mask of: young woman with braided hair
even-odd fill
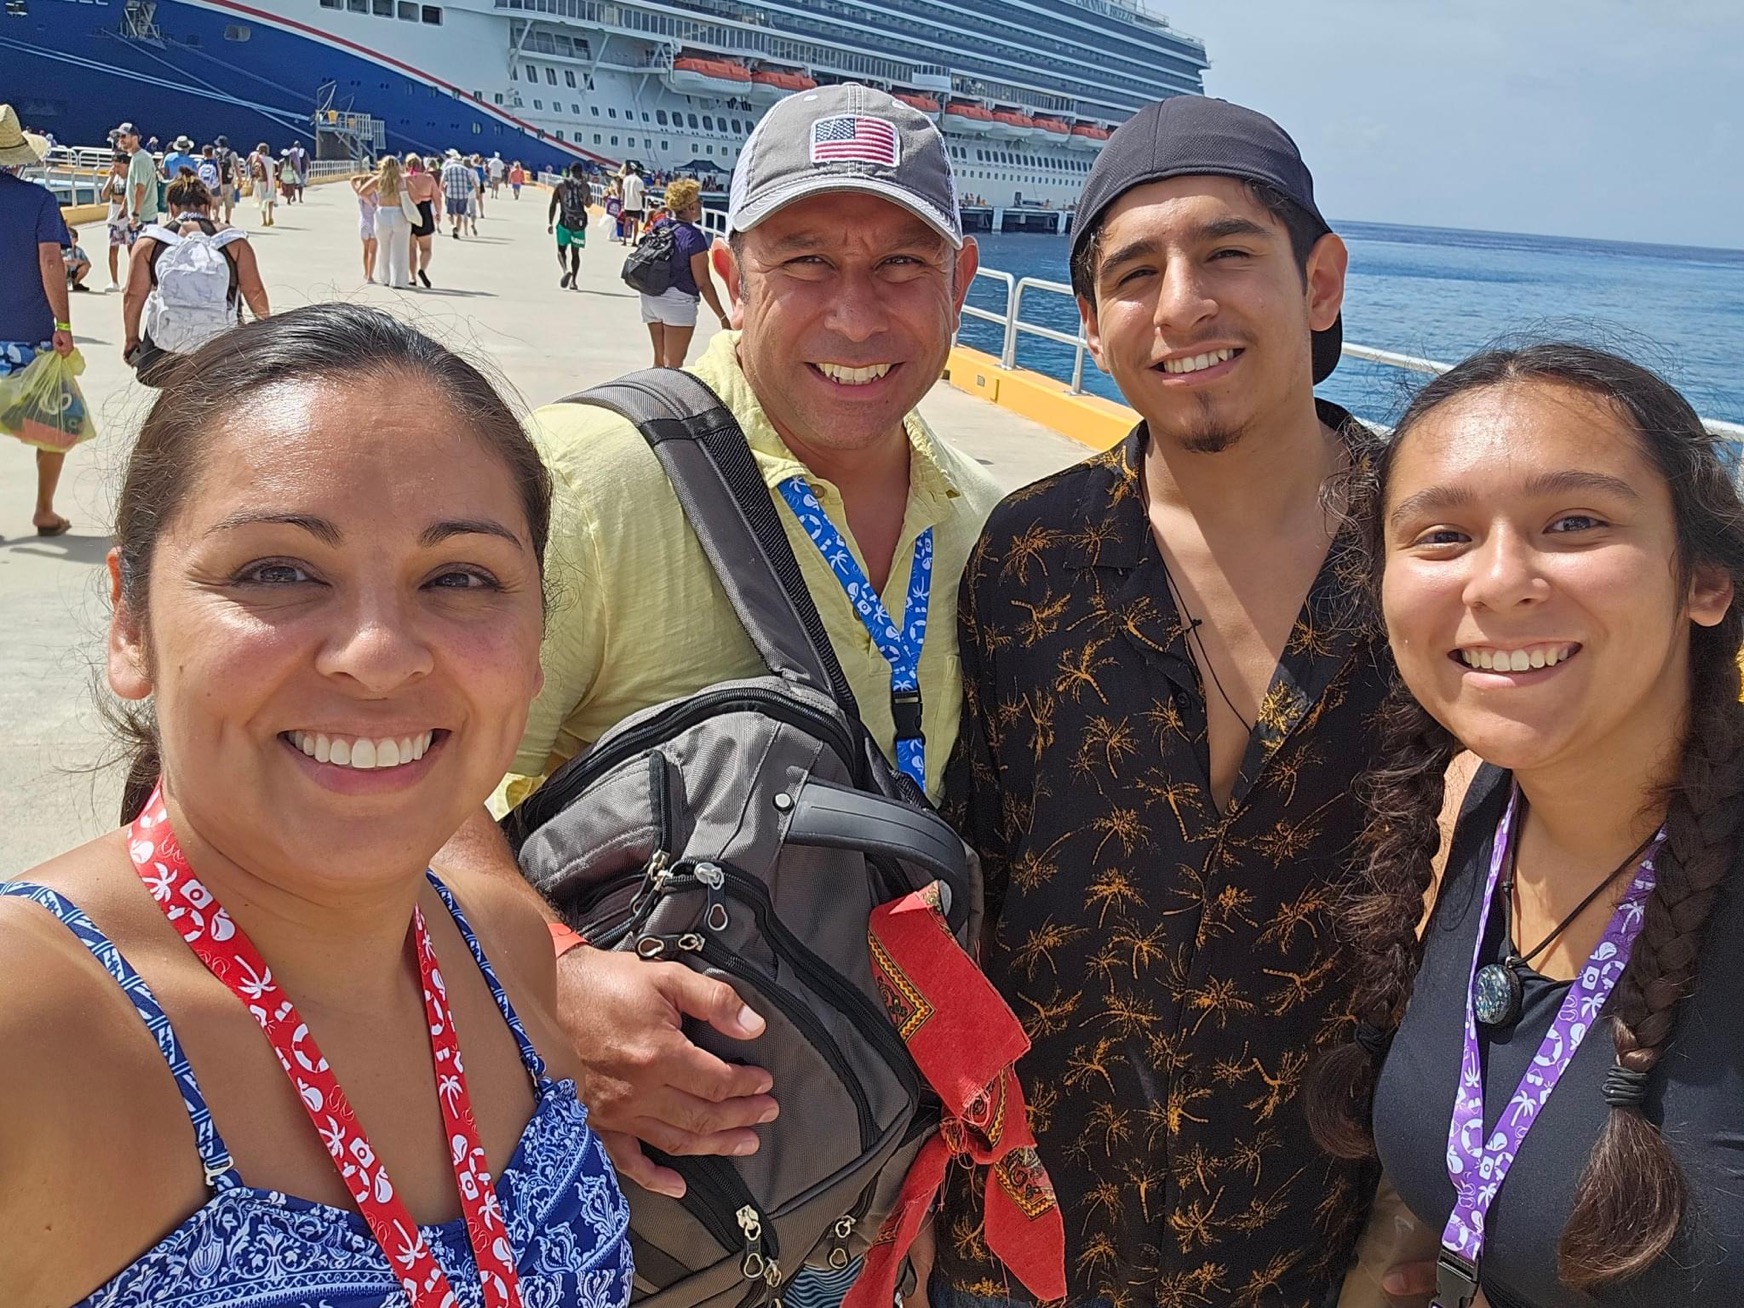
[[[1369,775],[1364,880],[1349,917],[1359,1025],[1356,1042],[1329,1055],[1310,1080],[1310,1117],[1321,1143],[1343,1157],[1377,1152],[1407,1205],[1441,1241],[1438,1266],[1412,1268],[1445,1308],[1562,1308],[1599,1303],[1716,1307],[1744,1300],[1744,984],[1728,961],[1744,943],[1744,882],[1733,876],[1744,809],[1744,716],[1736,658],[1744,633],[1744,510],[1713,439],[1678,392],[1648,370],[1591,348],[1552,344],[1477,355],[1423,389],[1376,467],[1370,531],[1377,588],[1400,678],[1387,706],[1382,759]],[[1446,767],[1462,747],[1485,762],[1467,794],[1440,885],[1432,874]]]

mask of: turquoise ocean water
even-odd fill
[[[1744,423],[1744,251],[1595,241],[1524,235],[1347,222],[1334,224],[1352,251],[1344,316],[1346,341],[1450,362],[1503,337],[1571,336],[1615,349],[1659,369],[1708,417]],[[1319,392],[1371,420],[1389,421],[1422,378],[1347,358]],[[1067,241],[1055,235],[980,235],[983,266],[1065,282]],[[1022,335],[1017,364],[1063,378],[1071,376],[1072,350],[1054,343]],[[1075,331],[1077,313],[1066,298],[1029,292],[1024,299],[1024,319]],[[999,330],[991,325],[965,318],[963,343],[998,353]],[[1003,309],[1003,290],[979,278],[970,303]],[[1118,400],[1118,390],[1086,359],[1086,389]]]

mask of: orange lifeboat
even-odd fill
[[[989,135],[994,125],[994,114],[982,105],[970,103],[953,103],[945,105],[941,119],[941,126],[944,130],[969,135]]]
[[[1073,148],[1098,151],[1103,148],[1111,134],[1107,129],[1091,123],[1081,123],[1071,127],[1069,144]]]
[[[1037,117],[1034,122],[1044,139],[1056,143],[1067,143],[1070,139],[1070,126],[1062,120],[1043,117]]]
[[[755,101],[771,103],[799,91],[814,89],[818,85],[815,79],[801,72],[770,69],[760,69],[750,74],[749,97]]]
[[[752,75],[745,66],[732,60],[692,56],[682,56],[674,60],[673,68],[664,78],[672,90],[687,94],[734,96],[746,93],[751,85]]]
[[[899,101],[927,114],[932,115],[939,113],[940,107],[938,100],[923,94],[911,92],[894,92],[894,98]]]

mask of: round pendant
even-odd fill
[[[1513,1024],[1519,1018],[1522,998],[1522,984],[1515,970],[1503,963],[1489,963],[1478,970],[1473,980],[1473,1011],[1477,1021],[1486,1026],[1504,1026]]]

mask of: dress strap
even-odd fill
[[[147,1027],[176,1082],[191,1123],[209,1188],[223,1189],[242,1184],[228,1150],[212,1118],[189,1061],[181,1047],[168,1018],[143,979],[108,938],[78,906],[52,889],[30,882],[17,881],[0,884],[0,895],[26,899],[54,914],[119,985]]]
[[[451,892],[433,871],[427,871],[427,878],[445,904],[484,978],[505,1021],[519,1045],[524,1064],[535,1082],[542,1085],[548,1079],[545,1064],[530,1040],[508,997],[472,928]]]

